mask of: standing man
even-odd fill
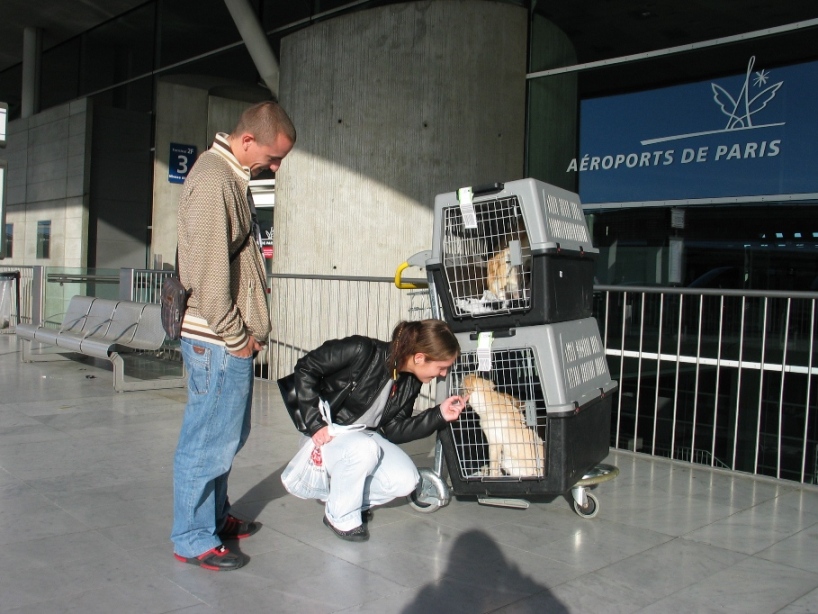
[[[254,356],[263,348],[271,329],[267,299],[266,272],[256,237],[252,201],[248,199],[250,179],[268,168],[275,172],[296,141],[295,128],[284,110],[276,103],[268,100],[245,109],[231,135],[218,133],[211,148],[200,156],[185,181],[178,209],[178,273],[189,294],[182,327],[181,349],[188,378],[188,397],[174,461],[174,522],[171,536],[176,559],[216,571],[236,570],[247,561],[241,554],[229,551],[221,542],[250,536],[261,528],[260,524],[231,516],[226,484],[234,458],[249,436],[254,372]]]

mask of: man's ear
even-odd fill
[[[240,139],[241,139],[242,148],[246,151],[251,143],[255,141],[254,135],[245,132],[241,135]]]

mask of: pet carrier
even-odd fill
[[[449,495],[476,496],[480,503],[513,507],[528,507],[527,497],[572,494],[575,512],[584,517],[594,517],[600,508],[596,497],[588,492],[589,487],[615,477],[619,469],[601,463],[609,453],[611,403],[618,384],[610,378],[595,318],[509,330],[501,333],[457,334],[461,347],[461,355],[438,390],[438,401],[454,394],[469,395],[468,405],[458,420],[447,425],[439,434],[435,470],[421,469],[422,485],[410,502],[418,511],[431,511],[447,503]],[[441,478],[444,460],[451,484],[450,491]]]
[[[467,411],[440,434],[454,492],[461,495],[564,494],[609,454],[611,394],[618,385],[610,378],[596,322],[593,318],[489,333],[457,334],[462,354],[451,370],[446,394],[469,395]]]
[[[426,264],[436,284],[445,318],[456,333],[535,325],[583,318],[591,316],[594,269],[596,255],[577,195],[534,179],[524,179],[485,187],[466,188],[437,196],[435,200],[435,219],[431,257]]]

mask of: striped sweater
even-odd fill
[[[247,199],[250,171],[241,166],[230,150],[226,134],[219,133],[210,149],[201,155],[192,168],[184,184],[177,214],[178,236],[178,267],[180,279],[190,293],[182,328],[182,336],[224,346],[231,352],[245,346],[249,335],[265,344],[271,329],[267,301],[266,275],[262,257],[254,238],[245,241],[251,230],[251,214]]]

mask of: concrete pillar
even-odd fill
[[[151,250],[148,258],[150,266],[161,260],[163,268],[174,268],[177,239],[177,228],[176,217],[182,184],[169,182],[168,171],[171,143],[196,146],[197,156],[209,148],[217,132],[229,132],[233,130],[240,115],[251,104],[267,98],[268,94],[263,88],[195,76],[178,76],[157,81],[155,133],[155,149]]]
[[[152,266],[161,259],[163,268],[174,268],[177,239],[177,229],[176,216],[182,184],[168,182],[170,142],[196,146],[198,155],[208,147],[206,128],[207,122],[208,90],[159,79],[157,83],[156,98],[155,133],[154,141],[155,145],[151,249],[149,262]]]
[[[349,275],[393,276],[397,266],[413,253],[432,247],[434,195],[464,186],[516,179],[523,177],[527,12],[519,6],[482,0],[437,0],[384,6],[327,20],[283,38],[281,46],[281,104],[291,115],[298,131],[298,143],[277,174],[274,272]]]
[[[22,75],[21,110],[21,118],[27,118],[39,112],[40,98],[40,88],[42,41],[42,32],[39,28],[28,27],[24,28]]]

